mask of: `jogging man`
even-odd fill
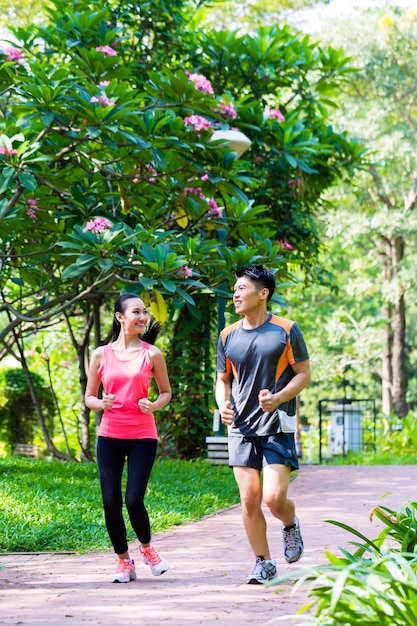
[[[216,396],[222,423],[228,426],[229,464],[232,468],[240,492],[243,522],[247,537],[256,559],[255,566],[245,580],[250,584],[263,583],[277,576],[276,562],[272,559],[267,539],[266,521],[262,509],[262,499],[273,515],[281,521],[285,560],[291,564],[302,557],[304,547],[294,503],[287,496],[291,471],[299,468],[295,446],[296,414],[296,397],[310,382],[309,356],[301,331],[296,323],[268,312],[267,306],[275,290],[276,282],[273,274],[267,267],[258,265],[243,268],[236,272],[233,300],[236,312],[244,318],[221,330],[218,342]]]

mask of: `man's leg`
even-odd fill
[[[235,478],[239,488],[240,496],[242,507],[242,518],[247,537],[255,556],[263,556],[266,560],[270,559],[270,554],[266,534],[266,521],[261,507],[262,501],[262,488],[259,470],[247,467],[235,466],[233,469]]]
[[[287,495],[290,477],[290,469],[287,465],[272,464],[264,466],[263,471],[264,475],[263,488],[264,500],[273,515],[282,521],[282,529],[284,553],[284,557],[288,563],[293,563],[298,561],[302,557],[304,550],[304,546],[300,528],[299,521],[295,514],[295,507],[293,501],[288,498]]]
[[[290,526],[294,523],[295,513],[295,507],[293,502],[287,496],[290,479],[290,467],[278,464],[265,465],[263,469],[263,500],[270,510],[273,516],[281,520],[284,527]]]

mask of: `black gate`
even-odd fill
[[[324,399],[319,401],[319,462],[321,463],[325,460],[330,460],[340,455],[345,456],[350,452],[366,453],[375,450],[376,434],[376,412],[375,399],[344,399]]]

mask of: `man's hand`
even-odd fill
[[[229,426],[233,424],[234,420],[234,411],[232,403],[230,400],[226,400],[219,408],[219,411],[221,418],[222,423]]]
[[[269,413],[273,412],[278,405],[276,401],[276,395],[271,393],[269,389],[264,389],[259,392],[258,398],[260,407],[263,411]]]

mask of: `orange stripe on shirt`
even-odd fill
[[[290,340],[287,339],[286,349],[283,353],[277,365],[275,380],[278,381],[288,365],[290,364],[294,364],[295,360]],[[286,332],[289,336],[291,328],[294,322],[291,320],[274,315],[273,315],[270,321],[270,323],[280,326],[285,329]]]
[[[238,321],[231,325],[225,328],[221,331],[220,335],[223,345],[225,345],[226,337],[232,332],[238,328],[242,321],[238,320]],[[237,374],[236,370],[230,360],[226,356],[226,373],[233,373],[234,378],[237,380]]]

